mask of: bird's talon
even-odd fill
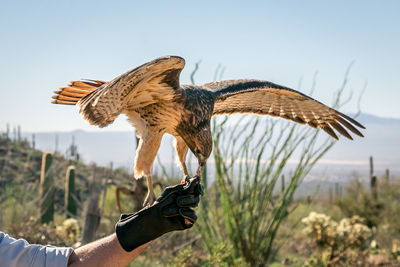
[[[193,225],[193,222],[186,218],[185,217],[184,221],[187,227],[188,226],[189,227]]]
[[[155,192],[151,192],[149,191],[143,203],[143,207],[150,206],[155,202],[156,198],[155,194],[153,193]]]

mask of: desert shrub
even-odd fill
[[[400,240],[393,240],[392,245],[391,254],[395,262],[399,263],[400,265]]]
[[[372,236],[372,232],[365,223],[365,219],[358,216],[354,216],[350,218],[345,218],[341,220],[336,229],[337,235],[339,240],[338,243],[342,245],[343,249],[346,249],[347,247],[365,249],[369,246],[370,240]]]
[[[309,236],[317,248],[312,255],[305,261],[304,265],[309,266],[374,266],[383,264],[386,266],[396,266],[397,256],[400,250],[394,245],[392,249],[392,261],[390,261],[389,252],[380,248],[376,241],[372,239],[373,235],[373,231],[365,223],[365,219],[358,216],[354,216],[350,218],[344,218],[338,223],[324,214],[312,212],[305,218],[301,221],[305,224],[304,233]]]
[[[65,238],[64,234],[64,230],[57,231],[57,227],[60,229],[64,227],[61,225],[57,226],[56,222],[52,222],[45,224],[41,224],[37,217],[31,217],[25,221],[9,225],[7,232],[9,235],[17,239],[22,238],[33,244],[49,244],[57,246],[71,246],[75,243]]]
[[[356,215],[365,218],[367,227],[376,228],[376,239],[379,244],[386,249],[390,249],[394,239],[400,239],[400,184],[398,180],[393,178],[390,181],[382,177],[378,179],[378,187],[377,194],[372,194],[368,188],[358,179],[353,179],[346,189],[346,194],[340,199],[334,202],[348,218]]]
[[[307,226],[304,230],[305,234],[309,235],[315,244],[320,247],[332,246],[335,242],[337,237],[337,232],[336,232],[338,225],[335,221],[331,220],[330,216],[324,214],[313,212],[311,212],[308,217],[302,219],[302,222]]]
[[[198,257],[193,250],[192,246],[189,246],[177,254],[176,257],[172,258],[168,264],[169,267],[193,267],[197,266],[212,267],[216,266],[221,267],[244,267],[248,266],[243,258],[238,258],[232,259],[231,254],[233,251],[232,247],[224,243],[220,243],[213,248],[212,253]]]
[[[79,246],[78,240],[79,242],[80,238],[80,228],[77,220],[73,218],[70,218],[65,220],[62,224],[62,225],[56,227],[56,229],[57,235],[64,239],[68,244],[74,244],[74,246]]]
[[[349,217],[356,215],[365,218],[367,226],[371,228],[379,224],[381,220],[381,216],[383,209],[383,202],[380,198],[376,198],[365,186],[359,179],[355,178],[349,184],[346,188],[346,193],[341,199],[337,199],[335,203],[342,211],[345,215]]]

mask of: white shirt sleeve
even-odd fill
[[[70,247],[64,247],[46,246],[34,244],[29,244],[26,240],[22,239],[17,240],[0,231],[0,265],[13,267],[16,266],[20,267],[27,266],[38,267],[63,266],[67,266],[69,257],[74,250]]]

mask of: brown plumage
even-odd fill
[[[232,80],[208,83],[201,86],[179,85],[179,75],[185,64],[183,58],[175,56],[169,56],[153,60],[121,75],[109,82],[94,80],[76,81],[56,92],[53,103],[60,104],[77,104],[84,118],[91,124],[104,127],[111,123],[122,113],[126,114],[136,129],[140,141],[136,152],[134,172],[136,178],[146,177],[149,191],[144,204],[151,204],[155,199],[151,176],[153,163],[164,133],[172,134],[176,140],[176,149],[181,167],[185,175],[189,176],[185,163],[186,155],[189,147],[199,161],[199,166],[205,164],[212,150],[212,140],[210,126],[210,120],[213,115],[237,113],[252,113],[279,117],[316,128],[320,128],[334,138],[339,139],[335,131],[352,140],[349,131],[359,136],[363,136],[356,127],[365,129],[359,122],[297,91],[267,81],[251,80]]]

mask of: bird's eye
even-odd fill
[[[200,154],[200,150],[197,148],[194,149],[195,154]]]

